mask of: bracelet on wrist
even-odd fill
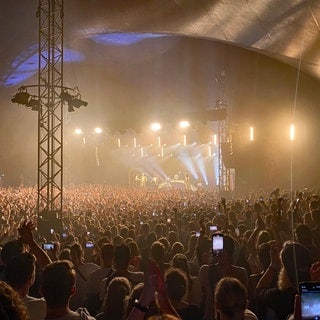
[[[146,313],[149,309],[149,307],[147,306],[143,306],[137,301],[139,300],[135,300],[134,307],[140,311],[144,313]]]

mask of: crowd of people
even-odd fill
[[[35,188],[21,186],[17,188],[0,188],[0,241],[1,247],[0,286],[0,319],[54,319],[58,320],[81,319],[170,319],[221,319],[260,319],[264,320],[301,319],[301,314],[312,312],[311,319],[320,316],[319,308],[302,305],[299,293],[299,282],[320,281],[320,196],[314,191],[308,190],[289,192],[278,188],[246,195],[241,198],[224,198],[209,189],[188,190],[135,188],[131,187],[96,185],[72,185],[64,187],[62,215],[55,221],[48,213],[46,223],[40,222],[36,207],[37,193]],[[212,239],[217,233],[222,239],[223,248],[215,250]]]

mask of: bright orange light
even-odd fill
[[[103,130],[101,129],[103,128],[97,127],[94,129],[94,132],[97,134],[101,134]]]
[[[216,145],[217,145],[217,136],[215,133],[213,136],[213,144]]]
[[[79,128],[78,128],[74,130],[74,133],[78,135],[81,135],[82,134],[82,130]]]
[[[296,125],[292,124],[290,126],[290,134],[289,132],[290,141],[294,141],[295,139],[295,126]]]
[[[189,121],[183,120],[182,122],[181,120],[179,124],[180,128],[188,128],[190,125]]]
[[[159,131],[161,128],[161,124],[157,122],[153,123],[151,125],[151,130],[157,132],[155,131]]]
[[[250,126],[249,133],[249,137],[250,141],[254,141],[254,127],[252,126]]]
[[[183,145],[186,146],[187,146],[187,136],[185,135],[183,135]]]

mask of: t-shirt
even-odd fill
[[[27,295],[28,296],[23,297],[22,299],[24,302],[27,308],[31,320],[43,320],[46,314],[46,303],[44,299],[42,298],[38,299]]]

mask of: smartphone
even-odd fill
[[[88,248],[93,248],[94,247],[94,243],[93,243],[89,241],[90,242],[86,242],[85,247]]]
[[[54,229],[52,227],[50,230],[51,235],[52,234],[54,234]]]
[[[52,243],[43,243],[42,246],[43,250],[53,250],[54,248],[54,244]]]
[[[200,237],[201,234],[199,230],[198,232],[195,233],[196,237]]]
[[[299,283],[299,289],[301,304],[301,311],[302,319],[320,319],[320,282],[313,282],[309,281],[311,282],[303,282]]]
[[[211,231],[217,231],[218,230],[217,226],[210,226],[209,229]]]
[[[67,238],[68,234],[67,236],[67,233],[62,233],[62,237],[65,238]]]
[[[214,254],[219,254],[223,252],[223,234],[219,233],[215,233],[217,234],[213,234],[212,239],[212,249]]]

